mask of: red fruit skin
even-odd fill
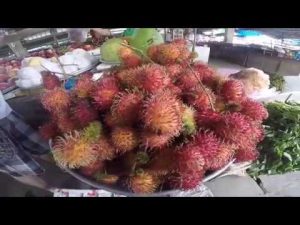
[[[122,122],[122,124],[128,125],[132,124],[137,121],[139,117],[139,113],[141,110],[142,105],[143,95],[139,93],[122,92],[122,93],[117,94],[119,95],[114,98],[113,104],[111,108],[112,115],[114,118],[118,118],[119,122]]]
[[[146,65],[141,72],[137,77],[137,81],[139,88],[145,91],[150,93],[154,93],[162,90],[169,85],[171,81],[163,67],[159,65]]]
[[[80,79],[77,82],[74,89],[78,97],[83,98],[84,98],[88,97],[91,93],[94,87],[94,81],[92,80],[93,74],[91,73],[86,73],[82,75],[81,75]]]
[[[225,100],[230,103],[239,103],[243,101],[245,97],[245,93],[243,84],[241,81],[235,80],[226,80],[228,81],[224,82],[220,90],[220,93]]]
[[[210,128],[214,127],[215,124],[219,122],[222,118],[221,114],[220,114],[209,109],[210,110],[197,111],[196,114],[196,120],[198,127],[206,128]]]
[[[52,122],[49,122],[45,124],[40,127],[39,128],[39,133],[41,137],[45,140],[48,140],[55,137],[59,134],[59,131],[56,125]]]
[[[194,88],[198,86],[199,86],[199,76],[196,72],[196,74],[189,70],[184,71],[186,72],[181,73],[178,77],[177,82],[176,80],[176,85],[183,91],[189,91]]]
[[[61,84],[59,78],[53,74],[49,72],[43,72],[42,75],[43,82],[44,88],[48,90],[52,90],[58,87],[60,87]]]
[[[213,69],[211,68],[206,64],[204,64],[200,62],[197,62],[192,66],[195,71],[199,74],[199,76],[204,84],[209,83],[214,74],[215,73]]]
[[[268,118],[268,112],[266,108],[259,102],[247,98],[247,99],[242,102],[241,104],[241,108],[242,108],[240,112],[241,113],[247,116],[248,116],[255,121],[261,122],[266,119]]]
[[[195,147],[201,154],[205,160],[205,165],[208,166],[209,166],[210,163],[215,157],[217,155],[220,148],[221,141],[217,137],[213,132],[204,131],[200,131],[195,135],[194,139],[194,143],[192,142],[189,144],[193,144]]]
[[[95,109],[91,107],[87,101],[81,101],[77,103],[73,110],[73,115],[75,120],[78,121],[81,127],[85,127],[86,126],[91,122],[98,119],[99,118],[98,113]]]
[[[77,129],[78,127],[78,126],[74,120],[67,114],[64,114],[57,116],[56,122],[57,120],[57,125],[60,131],[64,133],[66,133]]]
[[[164,134],[158,134],[151,132],[147,131],[143,131],[141,135],[141,146],[145,148],[146,149],[162,149],[167,146],[169,145],[172,140],[173,137],[167,134],[163,135]]]
[[[176,80],[183,71],[183,67],[179,64],[170,64],[172,65],[167,65],[166,68],[168,74],[171,79],[172,80],[174,80],[172,81]]]
[[[258,140],[257,129],[253,126],[252,121],[248,117],[236,112],[232,113],[228,113],[223,115],[222,120],[215,125],[214,130],[217,135],[229,142],[236,145],[239,149],[246,149],[253,148],[256,144]]]
[[[207,165],[209,171],[210,170],[215,171],[220,169],[227,165],[230,161],[231,160],[232,160],[235,153],[236,148],[235,146],[228,143],[222,143],[219,147],[218,153],[216,155]]]
[[[171,91],[171,93],[172,93],[176,96],[180,96],[182,94],[182,90],[178,87],[175,85],[171,83],[167,86],[167,89]]]
[[[211,102],[213,104],[214,104],[216,100],[214,93],[209,89],[207,87],[205,92],[202,88],[198,88],[194,90],[189,92],[186,92],[186,94],[185,98],[188,104],[192,106],[197,110],[199,111],[206,110],[212,110]]]
[[[142,58],[139,56],[135,54],[129,54],[131,55],[127,55],[123,57],[121,57],[122,62],[124,66],[128,68],[132,68],[140,66],[142,63]]]
[[[113,102],[114,97],[118,94],[119,90],[120,91],[118,86],[117,81],[114,77],[109,77],[109,76],[104,78],[98,83],[93,91],[92,96],[95,105],[98,110],[102,111],[106,110],[110,108]]]
[[[64,90],[60,88],[54,88],[56,89],[46,91],[41,97],[41,102],[45,109],[51,112],[56,113],[61,112],[67,110],[71,103],[71,99],[68,93]]]
[[[95,162],[89,166],[80,168],[80,173],[86,176],[91,177],[97,172],[102,171],[104,167],[104,165],[105,165],[103,161],[98,160],[98,161]]]
[[[252,161],[256,160],[259,156],[259,153],[255,147],[249,148],[240,148],[237,152],[235,156],[236,160],[236,162],[241,162]]]
[[[204,171],[200,171],[202,172],[191,174],[187,173],[179,174],[173,174],[169,176],[168,181],[169,186],[173,189],[189,190],[196,188],[199,184],[200,185],[203,178],[205,172]]]

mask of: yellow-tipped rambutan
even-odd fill
[[[215,157],[214,157],[209,161],[207,166],[209,170],[215,171],[220,169],[227,165],[230,161],[231,160],[232,160],[236,150],[236,148],[234,145],[227,143],[224,142],[220,144],[219,149]]]
[[[47,90],[41,97],[41,103],[43,104],[44,108],[51,112],[55,112],[67,110],[71,103],[71,99],[70,97],[66,91],[60,88],[56,88],[52,90]]]
[[[140,172],[137,172],[136,174],[129,177],[128,184],[129,188],[135,193],[142,194],[149,194],[155,192],[155,191],[158,187],[160,183],[158,178],[155,176],[148,173],[144,171]]]
[[[145,101],[144,108],[143,120],[146,127],[155,132],[163,134],[169,134],[175,136],[179,134],[183,127],[182,122],[182,118],[181,107],[182,103],[178,100],[168,91],[163,91],[152,95]]]
[[[192,106],[197,110],[207,110],[212,109],[211,103],[213,106],[216,100],[215,94],[208,88],[205,88],[205,92],[201,87],[196,88],[196,89],[189,92],[187,92],[185,97],[188,104]]]
[[[96,180],[97,181],[108,185],[112,185],[116,184],[119,179],[119,177],[115,175],[108,174],[100,172],[98,174],[97,172],[94,176]]]
[[[76,131],[65,134],[63,137],[58,137],[54,140],[54,144],[52,152],[54,158],[57,163],[63,167],[67,167],[72,169],[82,167],[88,166],[95,162],[98,158],[98,154],[93,145],[94,144],[89,143],[86,139],[81,137],[80,133]]]
[[[137,121],[142,104],[143,96],[141,93],[135,92],[122,92],[117,95],[114,99],[113,104],[111,108],[111,110],[113,117],[118,118],[121,123],[121,124],[130,125]]]
[[[117,127],[115,128],[114,128],[111,134],[111,139],[113,144],[117,150],[118,153],[122,154],[126,152],[130,151],[137,147],[139,143],[139,139],[137,134],[134,129],[133,129],[129,127]]]

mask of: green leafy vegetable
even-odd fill
[[[269,118],[264,123],[265,132],[266,136],[263,142],[258,146],[261,153],[259,158],[248,171],[251,176],[256,177],[263,174],[280,174],[288,172],[300,170],[300,104],[293,102],[274,102],[266,104],[269,114]]]
[[[280,74],[277,73],[270,76],[270,81],[271,87],[275,87],[277,91],[278,91],[282,92],[284,88],[285,84],[285,82],[284,77]]]

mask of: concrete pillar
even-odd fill
[[[228,43],[233,43],[234,33],[235,29],[234,31],[234,28],[226,28],[225,33],[225,42]]]

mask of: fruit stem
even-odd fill
[[[202,82],[198,77],[197,75],[189,63],[187,63],[187,64],[189,68],[196,78],[200,86],[207,96],[210,103],[211,108],[214,112],[215,110],[211,97],[205,88],[205,87]]]
[[[152,59],[142,52],[143,51],[139,49],[129,45],[123,43],[120,45],[122,45],[131,49],[137,52],[143,56],[144,58],[148,59],[151,63],[155,64],[155,63]]]

